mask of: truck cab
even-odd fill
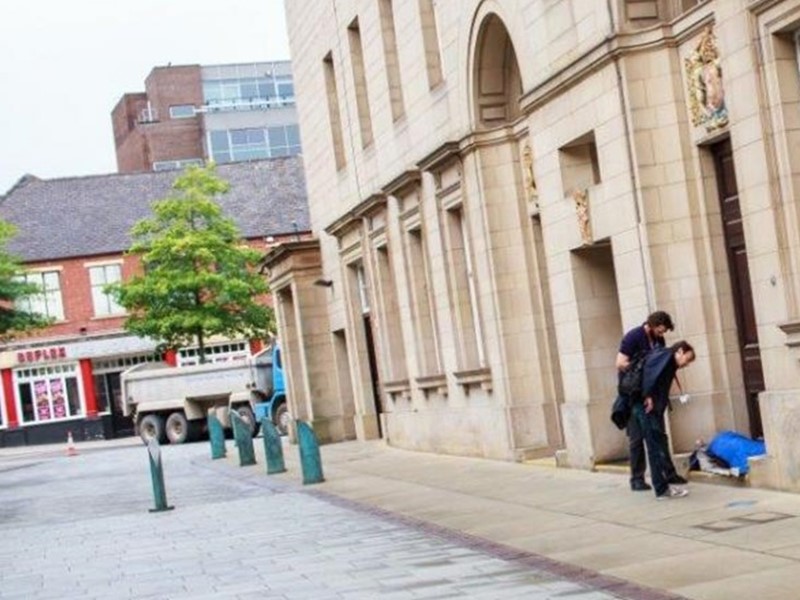
[[[290,421],[286,399],[284,375],[282,362],[281,349],[277,343],[253,356],[255,368],[256,389],[253,395],[253,409],[256,422],[260,423],[264,417],[269,418],[283,436],[287,433]]]

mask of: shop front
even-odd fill
[[[0,376],[2,380],[2,406],[0,426],[0,447],[65,442],[70,432],[75,441],[120,437],[134,434],[132,419],[123,415],[119,381],[121,372],[133,365],[160,359],[153,342],[128,335],[111,335],[90,339],[66,340],[56,344],[30,344],[11,347],[0,353]]]
[[[123,437],[135,434],[133,419],[124,415],[121,388],[121,374],[126,370],[143,362],[163,361],[174,366],[189,366],[199,363],[197,347],[189,347],[165,353],[158,352],[154,341],[118,333],[46,343],[9,345],[0,355],[0,376],[2,383],[0,398],[0,447],[65,442],[70,432],[75,441]],[[214,362],[245,359],[262,348],[261,342],[241,340],[213,340],[205,346],[206,360]]]

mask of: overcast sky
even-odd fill
[[[27,0],[6,4],[0,14],[0,172],[0,194],[4,193],[25,173],[47,178],[116,172],[116,165],[110,112],[123,93],[144,91],[144,80],[153,67],[169,64],[214,64],[289,59],[283,0],[134,0],[130,3],[105,0]]]

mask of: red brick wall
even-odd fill
[[[165,67],[154,68],[145,81],[145,93],[125,94],[112,113],[118,171],[122,173],[151,171],[153,162],[204,157],[203,134],[200,117],[170,119],[169,106],[189,104],[200,107],[203,101],[200,66],[196,65],[189,66]],[[139,119],[142,109],[146,108],[148,100],[155,119],[152,123],[140,123]]]
[[[122,267],[123,278],[129,277],[137,270],[138,258],[118,254],[113,255],[74,258],[55,261],[49,261],[25,264],[27,268],[40,270],[50,267],[60,270],[60,283],[65,320],[33,334],[32,337],[51,337],[80,335],[83,327],[86,334],[121,330],[124,317],[105,317],[95,318],[91,294],[88,265],[123,260]]]

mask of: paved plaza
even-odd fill
[[[429,598],[610,600],[621,596],[534,566],[517,556],[503,558],[499,548],[373,509],[367,509],[290,480],[291,473],[281,479],[267,478],[260,466],[241,470],[232,459],[211,462],[207,443],[163,448],[167,496],[175,510],[152,514],[153,501],[147,455],[143,445],[114,446],[102,443],[83,444],[78,456],[66,457],[61,448],[0,456],[0,597],[21,599],[116,598],[280,598],[288,600],[385,599],[407,600]]]

